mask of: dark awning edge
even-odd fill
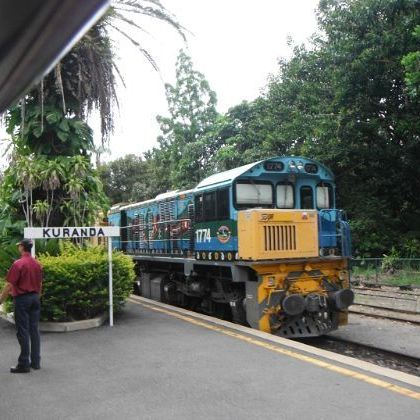
[[[66,0],[43,0],[35,15],[31,16],[29,23],[22,26],[22,20],[16,17],[16,28],[13,27],[13,21],[7,23],[10,31],[10,25],[18,35],[2,45],[0,60],[0,114],[18,100],[54,66],[77,42],[103,14],[109,6],[110,0],[86,0],[82,1]],[[10,4],[14,4],[16,12],[16,0],[5,0]],[[2,9],[9,6],[2,0]],[[3,34],[0,24],[0,42]]]

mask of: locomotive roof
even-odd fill
[[[269,161],[280,161],[287,165],[289,161],[294,160],[302,160],[308,163],[314,163],[318,166],[320,170],[318,176],[329,179],[333,180],[334,178],[333,174],[327,167],[320,163],[314,160],[299,156],[284,156],[280,157],[274,157],[262,160],[255,162],[236,168],[226,171],[215,174],[208,177],[201,181],[196,187],[196,189],[200,189],[211,186],[219,184],[231,183],[238,177],[244,174],[258,165],[264,162]],[[286,166],[285,172],[287,172],[287,168]]]
[[[140,202],[133,203],[120,207],[120,210],[127,210],[131,208],[135,208],[148,203],[164,201],[171,198],[182,195],[187,194],[192,192],[194,190],[184,190],[186,191],[174,190],[176,191],[171,191],[159,194],[154,198]]]
[[[226,171],[215,174],[208,177],[203,180],[192,190],[181,191],[177,190],[173,191],[169,191],[158,195],[154,198],[145,201],[128,204],[121,204],[117,210],[126,210],[132,208],[138,207],[145,204],[164,201],[172,198],[211,186],[230,183],[240,176],[246,173],[250,170],[264,162],[271,161],[280,161],[287,165],[292,160],[301,160],[310,163],[315,163],[319,168],[319,172],[317,175],[324,179],[329,179],[333,181],[334,177],[331,171],[325,166],[315,160],[297,156],[284,156],[280,157],[274,157],[258,161],[245,165]],[[287,169],[284,171],[287,173]],[[111,209],[115,211],[116,209]]]
[[[255,162],[223,172],[217,173],[206,178],[199,183],[196,188],[198,189],[203,188],[208,186],[222,183],[232,181],[239,176],[243,174],[255,166],[259,164],[264,161]]]

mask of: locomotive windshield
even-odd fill
[[[271,184],[267,182],[243,181],[238,181],[236,184],[236,204],[240,207],[248,207],[269,206],[273,206],[273,188]]]
[[[277,204],[277,208],[282,209],[290,209],[294,208],[295,204],[294,203],[294,189],[292,185],[290,184],[278,184],[276,190]]]
[[[320,209],[325,209],[332,208],[333,204],[333,196],[332,187],[328,184],[322,184],[318,185],[316,190],[317,198],[317,208]]]

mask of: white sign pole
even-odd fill
[[[111,328],[113,325],[113,276],[112,255],[112,238],[108,236],[108,252],[109,274],[109,324]]]

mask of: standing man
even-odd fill
[[[0,296],[0,304],[4,301],[9,294],[14,298],[15,316],[15,322],[17,333],[17,338],[20,344],[21,352],[18,360],[18,364],[10,369],[10,373],[26,373],[30,371],[30,366],[34,369],[40,369],[40,338],[38,325],[40,316],[40,295],[42,287],[42,268],[39,262],[31,256],[32,242],[24,238],[18,245],[21,258],[14,262],[7,275],[7,283]]]

